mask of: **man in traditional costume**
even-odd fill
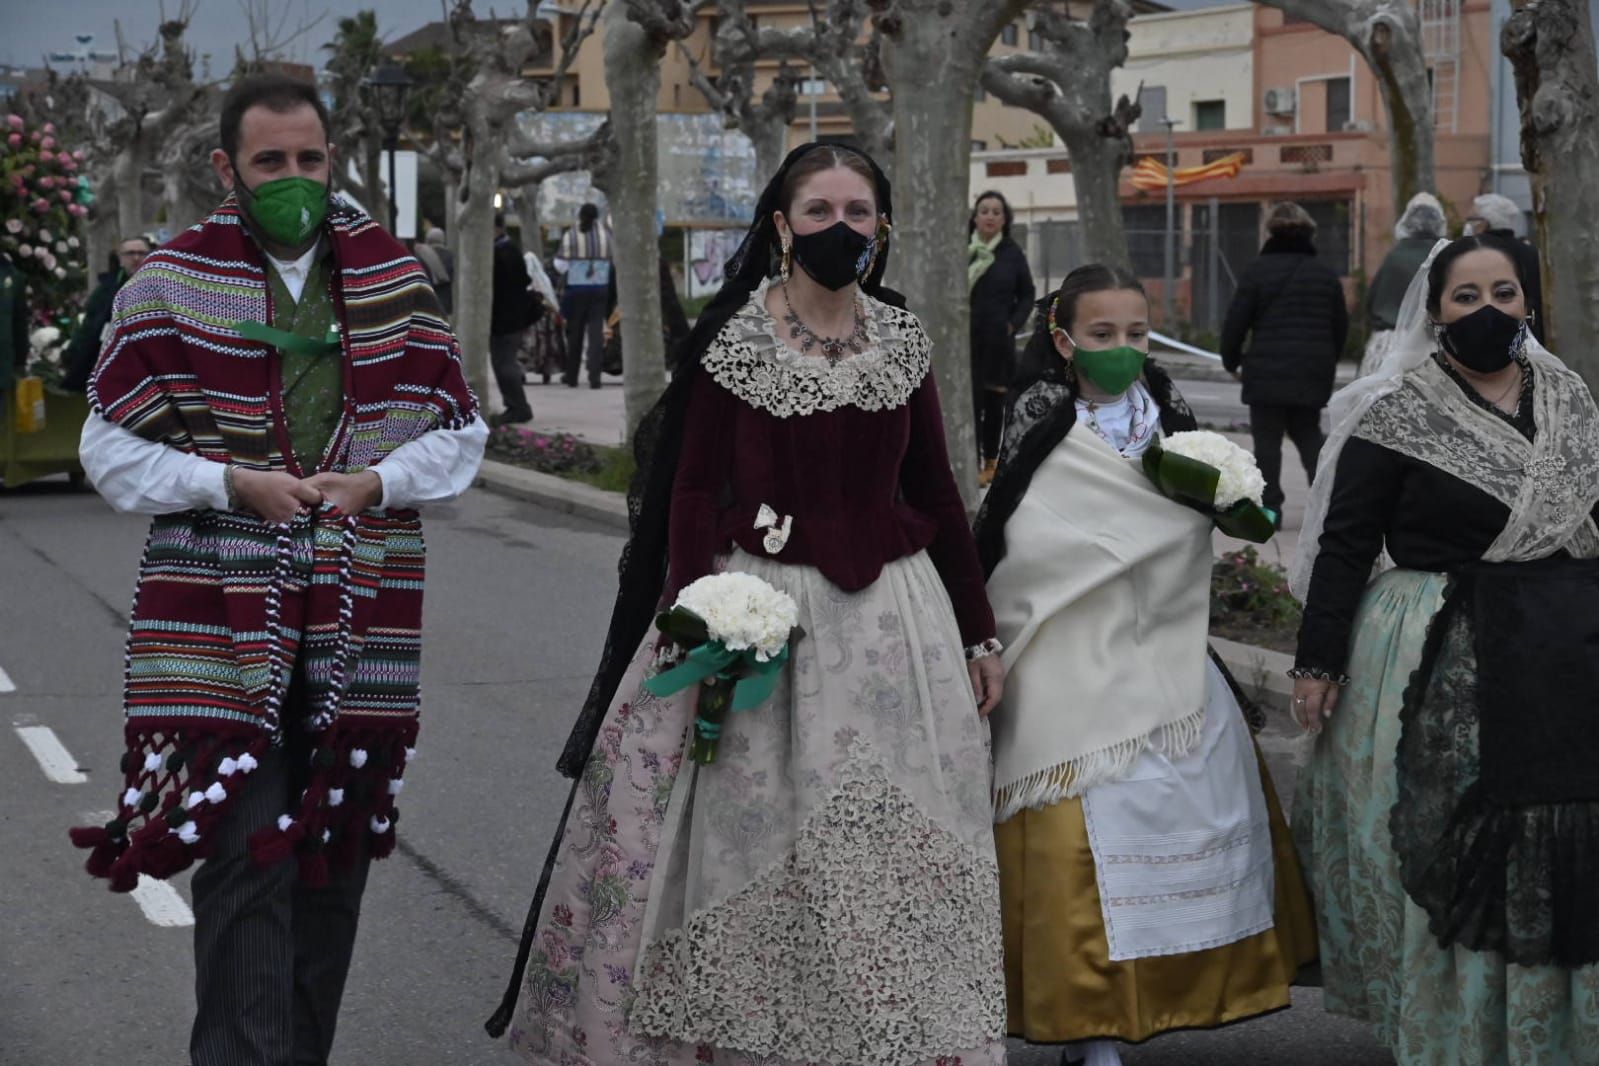
[[[214,168],[231,194],[211,216],[152,254],[116,298],[109,335],[88,387],[92,410],[79,448],[87,475],[115,509],[155,515],[140,567],[126,658],[124,790],[109,823],[72,830],[92,873],[129,892],[141,875],[166,878],[203,859],[193,879],[197,1008],[189,1052],[196,1065],[325,1063],[349,966],[368,863],[394,848],[395,799],[416,743],[424,556],[417,505],[455,497],[471,483],[487,434],[462,371],[458,347],[419,263],[369,217],[329,199],[327,115],[314,86],[278,74],[239,80],[225,99]]]

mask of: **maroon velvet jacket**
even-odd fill
[[[926,549],[948,590],[965,645],[974,645],[995,636],[995,626],[965,509],[949,465],[938,398],[927,364],[925,336],[909,314],[873,304],[885,331],[905,330],[917,351],[876,377],[888,386],[865,390],[864,402],[814,402],[826,391],[800,370],[801,396],[791,411],[786,386],[770,381],[771,352],[783,351],[780,361],[800,368],[810,357],[789,353],[756,332],[762,315],[741,312],[712,346],[692,387],[671,509],[669,599],[686,584],[713,571],[716,558],[735,544],[755,556],[814,567],[846,592],[863,589],[876,580],[885,564]],[[788,542],[778,553],[768,553],[754,521],[762,503],[793,520]],[[772,403],[784,416],[745,398],[764,391],[776,397]]]

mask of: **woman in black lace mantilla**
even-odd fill
[[[1401,1063],[1476,1066],[1579,1061],[1599,1044],[1599,909],[1592,906],[1599,866],[1599,671],[1599,415],[1587,385],[1530,337],[1518,256],[1502,237],[1477,236],[1438,246],[1410,289],[1387,363],[1333,400],[1334,434],[1318,475],[1292,581],[1306,601],[1295,670],[1294,712],[1319,735],[1302,783],[1294,825],[1317,898],[1327,1007],[1374,1023]],[[1372,566],[1384,550],[1396,566],[1371,580]]]

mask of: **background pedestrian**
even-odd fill
[[[1006,392],[1016,364],[1015,339],[1031,312],[1036,291],[1025,254],[1009,233],[1014,216],[1008,203],[999,192],[989,191],[979,195],[969,221],[968,276],[971,306],[971,358],[975,420],[982,463],[979,482],[986,487],[995,474],[1005,417]]]
[[[1332,393],[1336,365],[1347,340],[1349,317],[1343,288],[1336,272],[1318,260],[1313,240],[1317,225],[1303,208],[1290,201],[1273,206],[1267,219],[1268,238],[1259,257],[1246,268],[1224,321],[1220,348],[1226,370],[1242,380],[1242,402],[1249,407],[1255,457],[1267,484],[1262,501],[1281,526],[1284,495],[1280,482],[1283,434],[1292,438],[1308,477],[1313,480],[1323,436],[1320,426],[1321,411]]]

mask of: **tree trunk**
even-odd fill
[[[789,124],[780,118],[770,118],[746,127],[744,131],[751,140],[756,153],[757,185],[762,185],[776,173],[787,153]]]
[[[1000,29],[1026,6],[1025,0],[994,0],[988,4],[952,5],[934,0],[901,0],[891,9],[892,27],[884,27],[884,60],[893,95],[896,190],[895,244],[896,278],[931,340],[951,464],[969,507],[975,504],[977,456],[970,361],[969,310],[966,258],[971,119],[974,90],[987,52]]]
[[[616,273],[624,357],[624,400],[628,441],[640,421],[662,394],[666,385],[658,273],[659,250],[655,228],[658,171],[656,126],[661,48],[644,29],[628,18],[626,5],[613,2],[605,12],[604,51],[606,84],[611,98],[611,118],[618,150],[610,201],[613,218],[613,269]]]
[[[146,160],[142,134],[125,143],[114,158],[112,176],[116,191],[116,212],[119,240],[129,235],[143,232],[148,221],[144,207],[143,176]]]
[[[483,129],[474,129],[468,152],[468,167],[464,180],[468,196],[457,217],[458,245],[453,289],[454,296],[453,325],[462,350],[469,383],[487,410],[497,392],[491,389],[489,346],[493,281],[493,202],[498,180],[498,142]]]
[[[520,187],[514,194],[520,224],[524,250],[531,251],[538,256],[542,263],[546,259],[540,218],[538,212],[538,200],[542,182],[532,182]]]
[[[459,225],[458,221],[461,208],[460,199],[462,181],[460,175],[449,165],[440,165],[445,197],[444,216],[441,223],[446,235],[446,246],[451,250],[453,255],[459,256]]]
[[[1130,269],[1131,265],[1119,193],[1119,180],[1123,162],[1123,147],[1120,141],[1101,136],[1092,128],[1084,129],[1074,124],[1071,128],[1059,131],[1070,156],[1077,206],[1077,221],[1087,261]]]
[[[1594,389],[1599,391],[1599,353],[1592,342],[1599,334],[1599,247],[1591,233],[1593,220],[1599,219],[1599,188],[1592,179],[1599,170],[1599,115],[1592,104],[1599,96],[1595,38],[1586,0],[1515,0],[1516,10],[1502,31],[1501,48],[1514,67],[1518,101],[1522,118],[1521,141],[1524,166],[1531,176],[1535,223],[1541,256],[1546,342]]]

